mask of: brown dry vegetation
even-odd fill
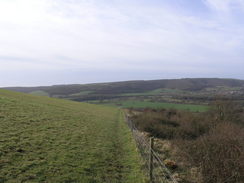
[[[194,167],[201,173],[193,180],[192,174],[188,173],[187,182],[218,183],[240,183],[244,181],[244,133],[243,110],[236,104],[229,101],[225,102],[219,101],[214,103],[211,111],[203,113],[195,113],[172,110],[146,110],[143,112],[132,117],[136,125],[140,130],[145,131],[156,137],[169,140],[174,145],[177,150],[175,160],[183,162],[184,166],[190,168]]]
[[[180,146],[182,151],[184,151],[192,165],[200,167],[204,182],[205,183],[214,183],[212,182],[221,183],[227,182],[230,183],[241,183],[243,180],[244,161],[243,150],[243,144],[244,130],[237,125],[231,123],[225,122],[218,125],[214,128],[207,134],[194,141],[187,141],[183,142]]]

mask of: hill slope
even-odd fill
[[[45,97],[40,97],[17,93],[4,90],[0,90],[0,182],[102,182],[128,182],[139,183],[143,182],[139,164],[140,159],[129,131],[125,123],[121,111],[115,108],[105,107]]]

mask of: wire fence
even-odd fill
[[[133,122],[129,117],[128,115],[125,115],[127,123],[131,131],[136,143],[138,149],[143,159],[144,163],[143,167],[146,171],[149,177],[151,183],[177,183],[177,181],[172,174],[165,165],[160,157],[160,156],[154,149],[154,142],[153,138],[150,138],[150,140],[138,130]]]

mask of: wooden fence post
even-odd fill
[[[154,182],[153,177],[153,152],[152,152],[154,144],[154,138],[152,137],[150,138],[150,142],[149,157],[149,173],[150,183],[153,183]]]

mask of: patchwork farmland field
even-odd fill
[[[32,92],[29,93],[36,96],[49,96],[49,94],[47,92],[43,91],[34,91]]]
[[[107,104],[112,105],[110,106],[117,105],[123,108],[139,108],[137,109],[144,108],[160,109],[164,108],[167,109],[171,109],[186,110],[194,112],[204,112],[208,110],[209,108],[209,106],[204,105],[186,104],[167,103],[163,102],[158,102],[140,101],[118,101],[120,102],[109,103]]]
[[[140,168],[140,159],[129,130],[126,125],[121,111],[117,108],[100,106],[63,100],[17,93],[4,90],[0,90],[0,182],[75,182],[88,183],[109,182],[114,183],[118,182],[139,183],[144,182],[144,177]]]

